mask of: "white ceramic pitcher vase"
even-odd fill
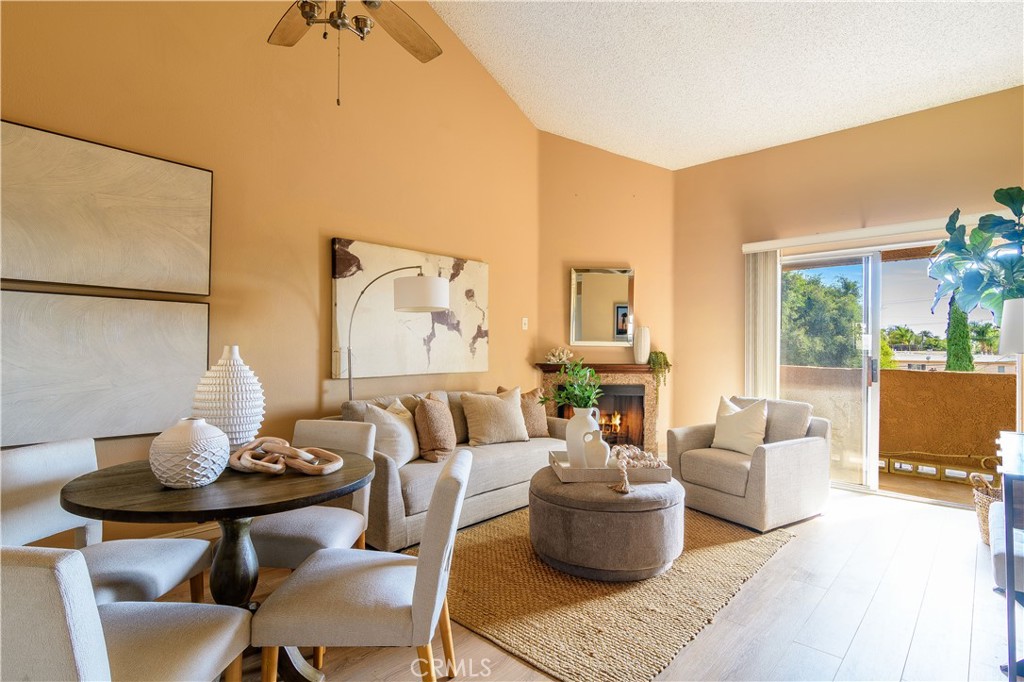
[[[566,444],[569,466],[573,468],[587,468],[585,452],[584,434],[600,429],[598,420],[600,413],[596,407],[585,408],[573,407],[574,415],[568,422],[566,426]]]

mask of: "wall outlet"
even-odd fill
[[[522,320],[522,330],[528,330],[528,317],[523,317]]]

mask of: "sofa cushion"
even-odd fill
[[[378,396],[372,398],[346,401],[342,404],[341,413],[341,420],[365,422],[366,407],[371,404],[386,410],[397,398],[408,409],[410,413],[414,413],[419,401],[429,393],[418,393],[416,394],[401,394]],[[448,396],[445,391],[429,391],[440,399],[448,401]]]
[[[504,443],[465,448],[473,453],[474,459],[466,494],[467,498],[482,493],[507,487],[528,481],[536,471],[548,464],[548,452],[552,450],[564,450],[565,441],[548,438],[536,438],[526,442]],[[435,483],[444,464],[429,462],[423,459],[418,459],[399,469],[399,474],[406,515],[410,516],[426,511]]]
[[[452,417],[447,400],[438,399],[437,394],[432,393],[420,401],[416,409],[414,417],[421,456],[431,462],[441,462],[451,455],[456,445],[456,435]]]
[[[521,394],[521,409],[529,438],[549,436],[546,410],[539,401],[542,395],[542,391],[539,387]],[[500,395],[510,390],[499,386],[497,391]]]
[[[469,444],[473,446],[509,442],[521,442],[529,439],[521,408],[521,391],[517,388],[500,395],[463,394],[462,403],[465,410],[469,433]]]
[[[449,391],[448,396],[449,406],[451,410],[456,433],[457,443],[461,444],[468,443],[469,439],[468,425],[462,400],[463,395],[471,392],[465,391]]]
[[[764,442],[771,443],[806,437],[812,414],[812,407],[809,403],[793,401],[768,399],[767,404],[767,422]],[[759,398],[741,397],[733,396],[730,402],[742,408],[750,406],[756,402]]]
[[[748,407],[740,408],[722,396],[718,410],[714,437],[711,447],[721,449],[731,450],[751,455],[755,448],[763,444],[766,426],[766,401],[758,401]]]
[[[392,458],[399,467],[419,457],[419,448],[413,414],[397,399],[385,410],[372,404],[366,405],[365,420],[376,425],[375,449]]]
[[[684,452],[680,459],[680,471],[683,482],[688,482],[725,493],[741,497],[745,496],[751,461],[751,457],[735,451],[712,448],[703,448]]]

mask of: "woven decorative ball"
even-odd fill
[[[217,479],[227,466],[230,454],[228,438],[220,429],[207,423],[204,419],[186,418],[156,437],[151,445],[149,457],[150,466],[158,481],[169,488],[195,488],[207,485]]]
[[[224,431],[233,449],[253,440],[258,432],[264,417],[264,394],[262,386],[254,373],[242,360],[237,346],[225,346],[222,357],[200,380],[195,393],[193,405],[193,415],[202,418]]]

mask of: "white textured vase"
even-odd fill
[[[650,356],[651,347],[650,340],[650,328],[646,326],[639,326],[634,331],[633,351],[635,364],[647,364]]]
[[[205,418],[207,422],[223,430],[229,440],[232,449],[249,442],[256,436],[263,421],[265,404],[263,388],[255,374],[240,358],[238,346],[225,346],[222,357],[200,380],[195,393],[193,407],[193,416]]]
[[[219,477],[227,465],[230,453],[228,438],[223,431],[200,418],[187,418],[181,420],[174,426],[157,436],[152,443],[149,455],[150,467],[160,483],[171,488],[196,488],[210,484]]]
[[[584,434],[600,429],[598,420],[600,413],[596,407],[584,408],[573,407],[574,415],[568,422],[566,426],[566,444],[569,466],[573,468],[586,468],[587,464],[585,452]]]

